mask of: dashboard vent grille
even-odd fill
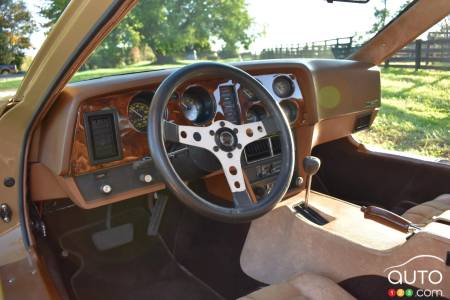
[[[281,152],[281,146],[280,137],[278,136],[273,136],[271,139],[273,155],[279,155]]]
[[[254,142],[247,145],[245,149],[245,153],[246,159],[248,163],[257,161],[271,156],[272,155],[271,151],[271,147],[269,138],[264,139],[260,140]]]
[[[369,128],[371,123],[372,117],[372,113],[364,115],[358,117],[356,120],[353,132],[355,132],[363,130]]]

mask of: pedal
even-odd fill
[[[131,223],[127,223],[119,226],[114,227],[101,231],[97,232],[92,235],[92,240],[96,248],[100,251],[104,251],[124,245],[129,243],[133,241],[133,237],[134,231],[133,225]]]
[[[147,231],[148,236],[154,236],[158,235],[158,233],[163,214],[167,203],[168,198],[166,193],[155,193],[154,196],[155,202],[153,206],[150,211],[151,214],[149,223]]]
[[[113,227],[111,226],[112,212],[112,205],[107,206],[107,211],[105,223],[106,229],[98,232],[93,233],[91,237],[93,242],[95,246],[99,251],[103,251],[118,247],[124,245],[133,241],[134,233],[134,229],[133,224],[129,223]]]

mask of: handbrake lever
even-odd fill
[[[414,224],[408,220],[394,213],[379,207],[373,206],[362,206],[361,211],[363,212],[366,219],[370,219],[402,232],[407,233],[413,232],[421,229],[418,225]]]

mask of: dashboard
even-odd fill
[[[146,141],[147,119],[150,104],[157,86],[150,86],[148,89],[85,101],[80,106],[75,130],[76,144],[72,151],[71,174],[76,176],[103,168],[117,165],[150,155]],[[269,116],[260,99],[255,98],[253,92],[237,83],[224,80],[209,80],[191,83],[177,90],[171,97],[165,113],[166,120],[181,125],[188,125],[201,126],[208,125],[215,121],[224,119],[236,124],[258,121]],[[299,118],[303,97],[298,83],[293,74],[270,74],[261,76],[255,76],[266,88],[279,103],[292,125]],[[250,150],[245,152],[249,161],[255,160],[254,155]]]
[[[34,169],[42,168],[51,180],[59,193],[48,195],[41,191],[32,197],[37,201],[60,197],[69,198],[82,208],[93,208],[166,188],[154,165],[147,141],[148,113],[153,96],[162,80],[174,70],[164,70],[151,72],[114,76],[71,84],[64,89],[59,98],[46,117],[35,140],[37,152]],[[256,78],[278,102],[290,124],[294,136],[297,162],[308,155],[314,145],[342,137],[370,126],[379,105],[379,71],[363,64],[349,61],[319,60],[296,61],[258,61],[238,65]],[[236,124],[259,121],[269,116],[266,108],[250,89],[226,78],[200,78],[179,87],[171,96],[164,115],[165,120],[181,125],[206,126],[217,120],[226,120]],[[269,192],[280,165],[280,138],[275,134],[247,145],[242,156],[242,165],[257,198]],[[226,185],[220,165],[213,156],[194,148],[175,143],[166,143],[166,149],[174,167],[184,180],[200,179],[205,181],[209,192],[219,196],[224,194],[217,183],[222,181]],[[339,93],[340,104],[330,108],[330,95],[324,92],[334,89]],[[295,163],[294,179],[303,175],[301,164]],[[298,191],[303,187],[295,179],[291,185],[291,191]]]

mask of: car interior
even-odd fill
[[[28,188],[28,225],[33,231],[33,239],[50,279],[62,299],[381,299],[389,288],[384,269],[425,253],[446,259],[450,246],[450,165],[373,151],[356,141],[351,134],[370,128],[381,106],[380,73],[377,66],[357,60],[357,55],[351,60],[315,59],[294,59],[251,61],[232,64],[200,63],[181,68],[112,76],[67,84],[33,133],[27,164]],[[450,279],[450,271],[447,263],[428,262]],[[404,268],[420,268],[424,262],[414,260]],[[446,285],[444,293],[450,295],[450,285]],[[414,287],[431,288],[425,283]]]

